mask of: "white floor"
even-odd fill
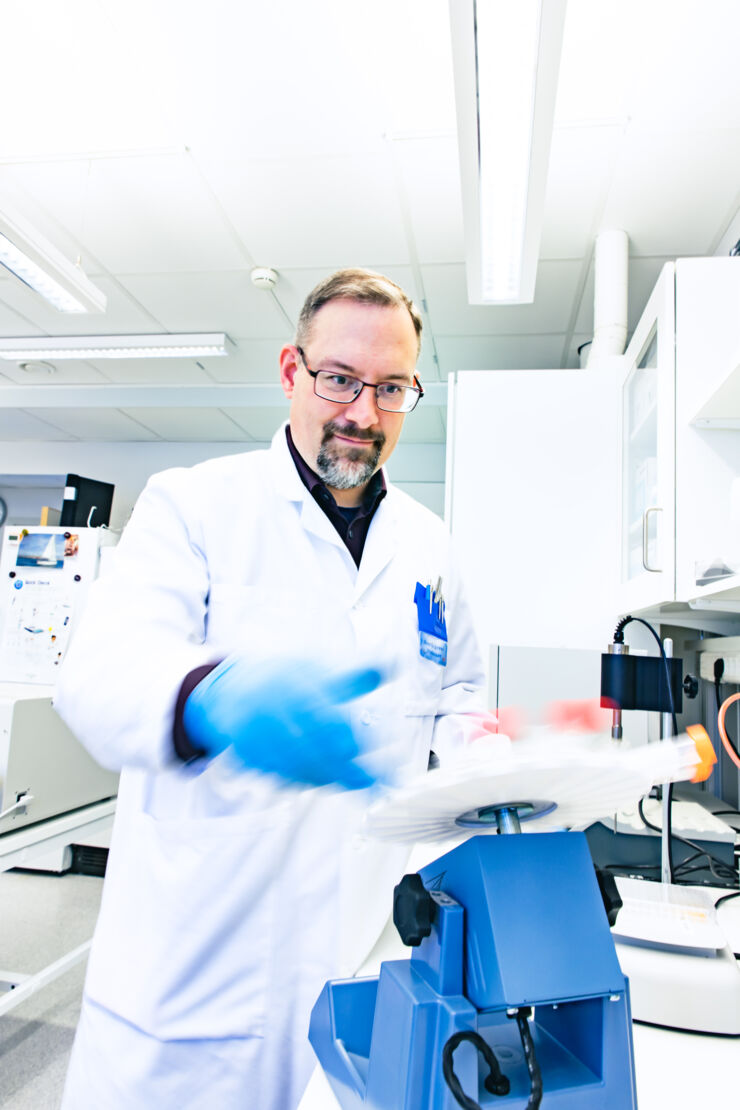
[[[79,1012],[85,968],[81,963],[0,1018],[0,1106],[5,1110],[57,1110],[60,1103],[66,1069]],[[91,937],[98,913],[103,880],[90,876],[13,871],[0,874],[0,966],[6,971],[30,973],[38,971]]]

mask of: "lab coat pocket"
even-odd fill
[[[412,673],[409,680],[405,705],[406,714],[412,716],[435,716],[439,702],[444,668],[428,660],[421,659]]]
[[[281,834],[273,827],[270,815],[264,811],[254,816],[159,820],[144,812],[132,813],[111,854],[98,934],[91,956],[87,987],[92,998],[152,1035],[165,1039],[229,1037],[264,1034],[269,968],[269,947],[274,905],[274,856]],[[138,892],[133,905],[131,891]]]

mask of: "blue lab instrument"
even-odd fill
[[[415,946],[410,959],[384,962],[377,978],[328,982],[314,1007],[309,1037],[342,1110],[483,1110],[490,1107],[510,1110],[637,1110],[628,984],[619,966],[610,929],[619,905],[597,879],[584,834],[575,832],[519,833],[519,812],[531,816],[532,806],[513,805],[477,811],[478,821],[516,835],[475,836],[397,886],[393,916],[405,942]]]

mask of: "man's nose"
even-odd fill
[[[346,407],[348,416],[352,421],[360,427],[367,428],[377,423],[378,417],[378,412],[375,389],[370,386],[364,386],[359,395]]]

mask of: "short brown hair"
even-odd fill
[[[421,344],[422,319],[418,309],[400,286],[382,274],[359,268],[347,268],[336,272],[320,282],[308,295],[301,310],[296,331],[296,345],[303,348],[308,341],[314,316],[328,302],[338,299],[345,299],[363,303],[394,307],[405,307],[410,314],[417,336],[417,346]]]

